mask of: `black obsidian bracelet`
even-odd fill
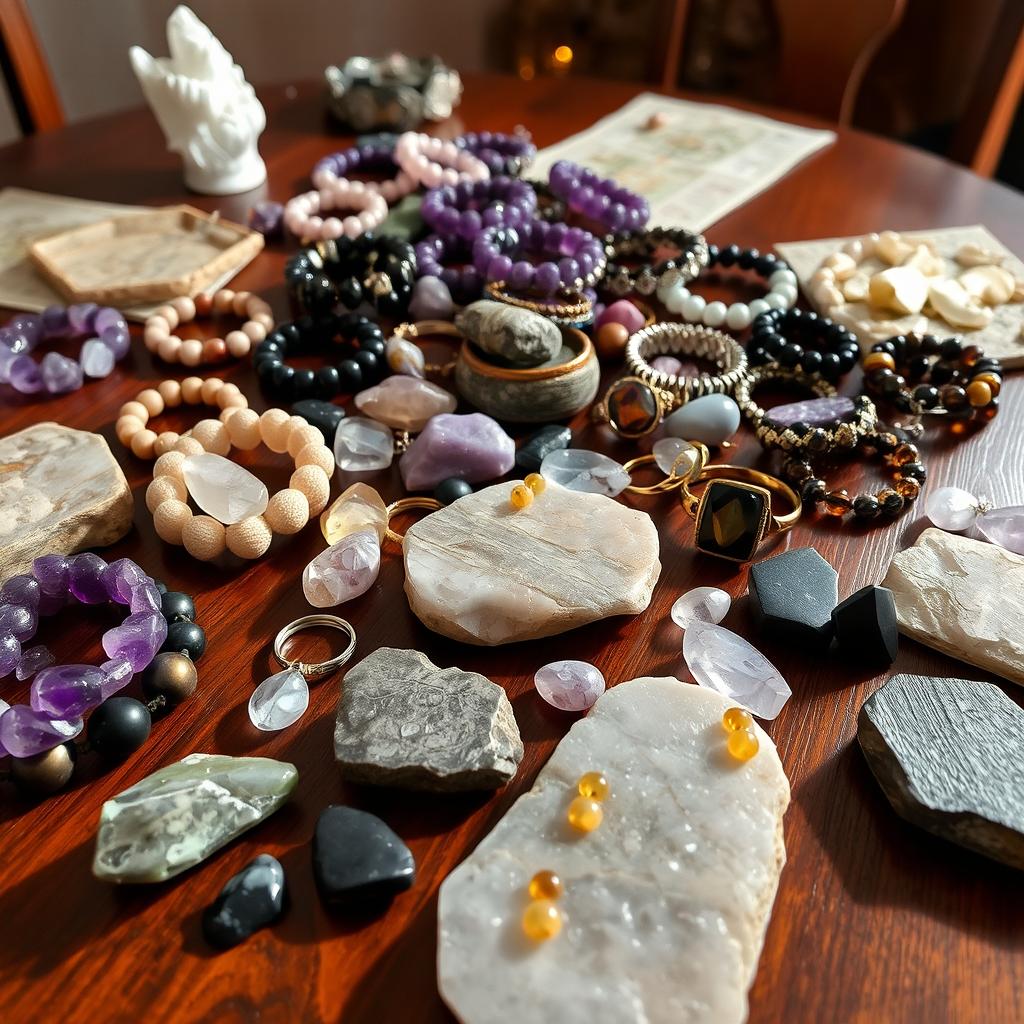
[[[383,315],[400,318],[406,313],[416,275],[415,249],[406,241],[396,236],[367,233],[353,239],[345,237],[319,243],[290,258],[285,267],[285,281],[292,299],[299,309],[316,319],[320,319],[338,311],[340,306],[353,311],[365,301]]]
[[[653,294],[666,274],[685,283],[695,278],[708,263],[708,246],[703,236],[680,228],[651,227],[646,229],[616,233],[605,237],[605,250],[608,260],[601,289],[622,297],[634,291],[644,296]],[[672,249],[678,251],[677,255],[654,263],[653,256],[661,249]]]
[[[748,360],[755,366],[775,362],[785,369],[797,369],[809,374],[817,374],[833,384],[855,366],[860,356],[860,349],[856,336],[845,327],[815,313],[793,308],[786,311],[775,309],[762,313],[754,319],[748,349]]]
[[[378,382],[387,372],[384,337],[380,326],[363,315],[349,312],[315,321],[311,316],[280,325],[255,347],[254,367],[262,386],[277,402],[285,403],[305,399],[329,400],[339,394],[357,392]],[[286,360],[298,356],[324,354],[337,361],[316,370],[291,366]]]

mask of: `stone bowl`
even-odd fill
[[[600,366],[591,340],[579,329],[562,326],[563,348],[554,359],[539,366],[525,369],[512,367],[490,358],[468,340],[463,342],[455,368],[455,382],[459,394],[477,408],[498,420],[517,423],[545,423],[568,418],[585,408],[594,400],[599,386]]]

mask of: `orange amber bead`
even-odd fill
[[[852,502],[846,489],[839,489],[841,490],[827,493],[823,500],[825,511],[829,514],[835,516],[842,516],[849,512],[852,507]]]
[[[900,496],[908,500],[913,500],[917,498],[920,492],[920,485],[918,481],[913,479],[908,478],[898,480],[895,485],[895,489]]]
[[[540,942],[548,940],[557,936],[562,928],[562,915],[558,908],[551,900],[543,899],[530,901],[524,912],[522,919],[522,928],[527,937],[534,941]]]
[[[546,479],[538,473],[529,473],[524,480],[524,484],[536,495],[543,493],[546,487]]]
[[[510,495],[510,499],[512,507],[519,510],[524,509],[533,503],[534,495],[533,490],[524,484],[518,484],[512,488]]]
[[[892,355],[886,352],[871,352],[863,359],[863,369],[865,373],[869,373],[879,369],[888,369],[894,371],[896,366],[895,361]]]
[[[975,381],[980,381],[989,385],[993,396],[997,396],[1001,389],[1001,379],[999,375],[990,371],[986,371],[979,374],[972,379]]]
[[[731,733],[752,727],[753,723],[753,719],[749,712],[739,707],[732,707],[725,711],[722,718],[722,723],[725,730]]]
[[[562,895],[564,888],[559,876],[555,872],[548,870],[542,870],[534,875],[529,884],[528,890],[531,898],[537,900],[545,899],[549,900],[556,899]]]
[[[578,783],[578,791],[581,796],[600,801],[606,799],[610,792],[610,786],[603,773],[596,771],[583,774]]]
[[[905,442],[898,445],[896,449],[888,457],[886,461],[892,465],[896,466],[900,466],[908,464],[912,462],[918,461],[920,453],[916,446]]]
[[[984,381],[975,379],[966,387],[967,397],[970,405],[975,408],[980,408],[989,404],[994,396],[990,385]]]
[[[588,833],[598,828],[603,819],[603,810],[599,801],[582,796],[576,796],[569,805],[567,816],[569,824],[574,828],[582,832]]]
[[[727,741],[727,748],[731,756],[740,761],[750,760],[759,750],[759,742],[756,734],[752,728],[746,728],[729,734]]]

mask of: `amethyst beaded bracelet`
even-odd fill
[[[519,175],[533,160],[536,154],[536,148],[527,132],[511,134],[484,132],[469,132],[455,140],[457,146],[470,152],[483,162],[493,175]]]
[[[565,160],[559,160],[551,168],[549,174],[549,186],[553,195],[564,201],[570,210],[603,225],[610,232],[637,230],[645,226],[650,216],[650,206],[642,196],[619,185],[611,179],[603,179],[589,169]]]
[[[0,329],[0,383],[7,383],[25,395],[45,390],[51,394],[67,393],[81,388],[85,377],[102,378],[111,374],[115,363],[129,352],[130,336],[126,321],[117,309],[82,302],[68,307],[50,306],[41,313],[19,313]],[[88,336],[81,349],[79,359],[75,360],[55,352],[47,353],[38,364],[30,354],[42,341],[81,335]]]
[[[518,228],[485,228],[473,243],[473,266],[488,281],[504,281],[509,289],[515,292],[532,292],[542,295],[552,295],[560,289],[579,291],[593,287],[603,275],[606,263],[604,247],[600,240],[582,228],[533,220]],[[534,253],[547,258],[535,265],[521,258],[524,253]]]
[[[469,245],[457,236],[445,236],[434,234],[418,242],[415,247],[417,278],[439,278],[446,286],[454,299],[461,304],[466,304],[480,298],[485,279],[472,264],[467,262],[471,257]],[[445,261],[463,264],[455,266],[444,266]]]
[[[516,227],[532,219],[536,211],[537,199],[533,189],[525,182],[504,175],[484,181],[463,181],[453,186],[443,186],[427,191],[422,201],[420,212],[422,218],[431,230],[441,235],[455,235],[471,244],[485,227],[506,226]]]

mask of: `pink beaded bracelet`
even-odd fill
[[[248,355],[253,345],[262,341],[274,326],[271,308],[262,298],[248,291],[236,292],[229,289],[220,289],[211,296],[179,297],[160,307],[144,323],[144,341],[146,348],[166,362],[194,366],[225,361],[229,355],[235,358],[243,358]],[[172,332],[181,324],[212,313],[216,315],[232,314],[246,319],[239,329],[228,332],[224,338],[196,339],[183,340]]]
[[[417,183],[404,171],[399,171],[394,178],[381,181],[364,181],[364,186],[369,191],[378,193],[390,207],[417,189]],[[340,183],[351,183],[353,179],[340,177],[328,166],[317,166],[312,173],[312,182],[317,189],[326,190]]]
[[[336,179],[333,183],[294,197],[287,202],[283,216],[285,228],[304,242],[336,239],[343,236],[353,239],[378,227],[387,216],[388,204],[382,195],[362,182]],[[335,216],[323,216],[328,210],[355,209],[359,213],[341,218]]]
[[[490,172],[486,164],[468,151],[460,149],[455,143],[421,133],[407,132],[400,136],[395,145],[395,160],[404,171],[419,184],[427,188],[434,188],[444,185],[454,185],[463,180],[481,181],[490,179]]]

